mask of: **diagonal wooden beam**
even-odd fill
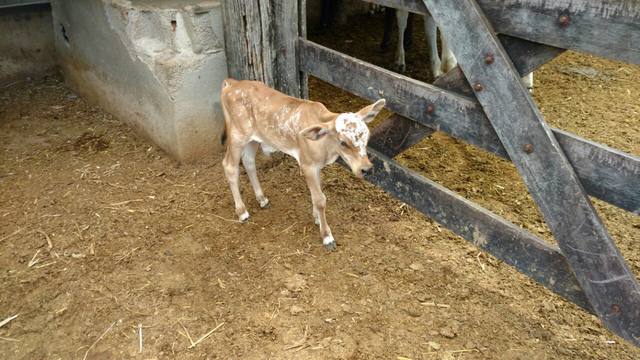
[[[477,98],[556,238],[560,247],[596,313],[609,329],[636,345],[640,347],[640,287],[596,212],[564,152],[549,128],[527,90],[522,86],[518,73],[481,8],[475,0],[423,0],[452,48],[467,79],[472,85]]]

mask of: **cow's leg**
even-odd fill
[[[395,63],[395,67],[397,71],[404,72],[406,68],[405,60],[404,41],[405,32],[407,25],[409,12],[397,9],[396,14],[398,29],[398,38],[396,56]]]
[[[246,207],[241,198],[239,187],[239,175],[240,171],[239,166],[244,146],[245,145],[229,142],[227,146],[227,150],[223,161],[223,165],[226,177],[229,183],[235,205],[236,214],[241,222],[248,220],[249,214],[246,209]]]
[[[529,90],[529,92],[533,93],[534,83],[534,81],[533,72],[532,72],[522,78],[522,82],[525,87]]]
[[[442,70],[444,74],[448,72],[457,66],[457,59],[448,45],[445,39],[441,35],[442,47]]]
[[[259,203],[261,208],[265,208],[269,206],[269,200],[265,197],[259,181],[257,175],[255,160],[256,154],[259,148],[260,144],[256,142],[249,142],[244,149],[242,157],[242,162],[254,191],[256,199]]]
[[[429,51],[431,71],[435,79],[443,75],[441,64],[441,60],[438,52],[437,39],[437,27],[435,22],[433,18],[429,15],[425,15],[424,19],[424,23],[425,31],[427,39]]]
[[[329,250],[336,250],[336,244],[326,219],[325,211],[326,205],[326,197],[323,193],[321,187],[320,169],[313,166],[303,167],[303,172],[311,194],[312,202],[315,215],[316,214],[319,221],[320,229],[320,233],[323,240],[323,245]]]
[[[384,27],[383,38],[380,47],[382,51],[388,51],[392,32],[392,28],[394,24],[394,20],[396,16],[394,8],[386,7],[385,8]]]

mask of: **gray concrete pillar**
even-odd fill
[[[221,83],[227,76],[220,5],[218,1],[168,0],[157,1],[145,0],[52,0],[55,45],[61,67],[70,86],[85,98],[96,103],[115,116],[126,122],[181,162],[196,162],[208,158],[223,148],[220,142],[224,122],[219,100]]]

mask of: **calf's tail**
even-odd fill
[[[228,79],[223,80],[222,84],[221,97],[221,105],[222,107],[225,120],[225,125],[221,138],[221,145],[225,145],[227,138],[226,128],[226,124],[228,113],[225,104],[225,95],[224,97],[227,88],[231,86],[232,82],[236,81],[230,78]]]

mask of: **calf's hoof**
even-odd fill
[[[270,206],[270,202],[268,198],[265,198],[259,201],[260,208],[265,209],[269,208]]]
[[[333,251],[337,250],[337,245],[332,235],[329,235],[323,239],[323,245],[327,251]]]
[[[244,223],[248,221],[249,217],[250,217],[248,212],[246,211],[239,215],[239,222]]]

